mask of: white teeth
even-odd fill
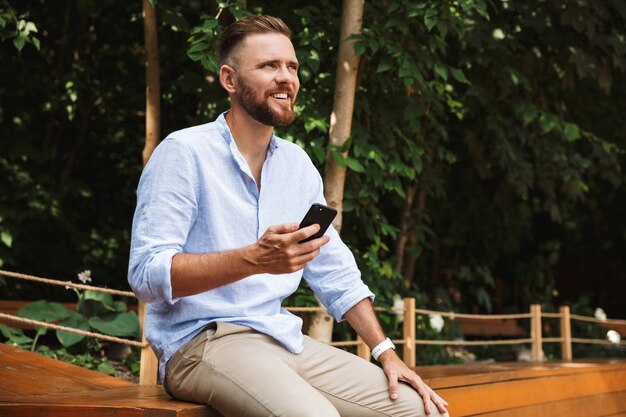
[[[287,99],[288,97],[289,96],[285,93],[278,93],[271,95],[275,98],[280,99]]]

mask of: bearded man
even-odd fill
[[[226,417],[275,416],[416,416],[445,413],[447,404],[401,361],[379,325],[372,308],[373,295],[361,278],[353,256],[332,227],[320,238],[298,243],[319,231],[316,224],[298,230],[298,223],[313,203],[324,203],[322,178],[303,149],[274,135],[274,127],[291,124],[295,117],[293,110],[299,88],[298,63],[287,26],[279,19],[268,16],[249,16],[227,27],[218,42],[219,80],[231,99],[232,107],[214,122],[171,133],[155,150],[141,177],[133,226],[128,280],[139,299],[147,301],[146,336],[159,359],[160,377],[168,393],[179,399],[207,404]],[[347,320],[374,353],[382,368],[301,334],[302,320],[281,308],[281,302],[297,289],[303,277],[337,321]]]

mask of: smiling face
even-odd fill
[[[295,118],[295,114],[293,110],[299,88],[298,69],[298,63],[292,43],[286,36],[276,33],[250,35],[246,37],[240,50],[233,58],[232,66],[234,70],[233,78],[235,87],[231,95],[234,104],[240,105],[252,118],[260,123],[270,126],[285,126],[291,124]]]

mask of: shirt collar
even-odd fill
[[[226,121],[225,117],[228,111],[226,111],[219,115],[216,121],[221,134],[224,139],[229,145],[231,149],[236,148],[236,145],[233,138],[229,127]],[[267,158],[271,157],[279,146],[278,138],[273,131],[269,144]]]

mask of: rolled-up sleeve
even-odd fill
[[[332,224],[326,233],[330,237],[330,241],[320,249],[320,253],[314,260],[308,263],[304,270],[303,276],[311,288],[316,294],[331,316],[338,322],[342,321],[344,314],[360,301],[366,298],[374,299],[374,295],[363,282],[353,254],[341,239]],[[323,188],[321,178],[315,169],[314,175],[318,175],[317,186],[311,203],[317,203],[326,204],[323,194]]]
[[[128,277],[131,287],[139,299],[148,302],[164,301],[170,304],[176,303],[178,299],[172,297],[171,266],[172,258],[183,250],[190,229],[197,215],[197,182],[193,168],[195,163],[193,156],[183,143],[174,139],[168,138],[159,145],[151,157],[142,174],[137,191],[137,205],[133,220]]]

